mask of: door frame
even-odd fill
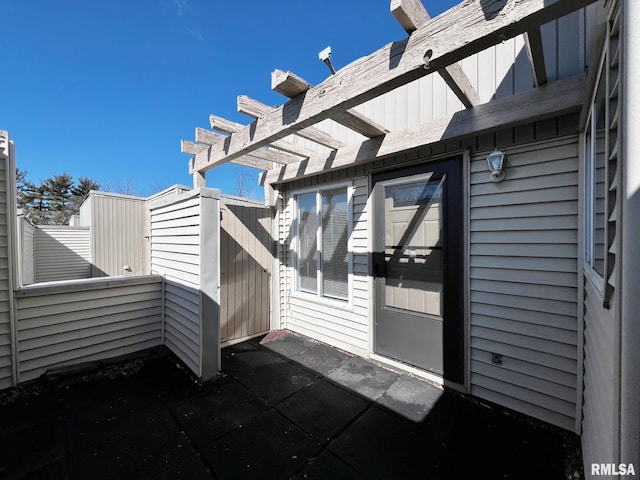
[[[461,262],[463,277],[461,290],[462,326],[461,333],[463,337],[462,354],[463,383],[455,383],[443,377],[396,360],[375,353],[374,349],[375,345],[374,337],[376,308],[375,281],[373,274],[372,254],[369,259],[369,347],[369,358],[416,375],[432,382],[463,393],[470,393],[471,356],[470,351],[470,183],[470,164],[471,154],[470,149],[466,148],[444,154],[440,154],[429,157],[422,157],[412,162],[402,163],[369,170],[368,175],[368,214],[367,218],[369,239],[368,244],[369,252],[374,252],[374,191],[373,176],[385,173],[414,168],[418,169],[423,168],[428,171],[429,165],[443,161],[458,159],[461,163],[462,239],[462,257]]]

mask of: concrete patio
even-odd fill
[[[445,392],[421,380],[286,332],[275,333],[223,349],[223,374],[217,380],[201,385],[165,350],[155,351],[150,357],[110,367],[97,372],[60,379],[45,385],[42,381],[0,396],[0,478],[96,479],[322,478],[454,478],[565,479],[580,467],[581,459],[576,456],[578,438],[569,433],[488,407],[454,393]]]

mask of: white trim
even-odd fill
[[[378,362],[412,374],[427,380],[441,387],[445,386],[445,381],[443,377],[399,361],[371,352],[369,358]]]
[[[598,61],[598,69],[594,79],[594,83],[588,106],[588,112],[586,116],[585,127],[581,135],[579,148],[584,155],[579,156],[580,163],[584,165],[583,175],[579,178],[583,179],[584,199],[582,213],[583,219],[581,236],[584,243],[583,254],[580,261],[583,265],[584,276],[591,282],[600,296],[601,301],[605,300],[606,269],[608,224],[608,196],[605,190],[604,200],[605,204],[604,215],[604,239],[603,276],[594,269],[595,247],[595,224],[593,220],[593,214],[595,210],[596,195],[595,191],[596,149],[596,120],[594,116],[594,106],[600,85],[604,80],[605,128],[605,143],[604,147],[605,163],[605,186],[608,186],[608,140],[609,136],[608,93],[609,89],[607,72],[605,70],[605,65],[608,58],[608,39],[605,39],[602,52]],[[586,145],[587,132],[590,137],[590,146]],[[586,253],[589,253],[589,260],[587,261]]]

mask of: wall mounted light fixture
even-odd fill
[[[491,181],[496,182],[500,182],[505,178],[506,174],[503,169],[504,165],[504,160],[505,156],[504,153],[496,149],[486,158],[487,162],[490,173],[490,177]]]
[[[326,64],[330,71],[333,76],[336,72],[336,71],[331,62],[331,47],[329,46],[322,50],[319,54],[319,59]]]

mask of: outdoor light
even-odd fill
[[[505,177],[505,172],[503,171],[504,153],[496,149],[486,158],[487,162],[490,172],[490,177],[491,181],[496,182],[502,181]]]
[[[333,76],[336,72],[331,62],[331,47],[329,46],[323,50],[319,53],[319,59],[326,64],[330,71]]]

